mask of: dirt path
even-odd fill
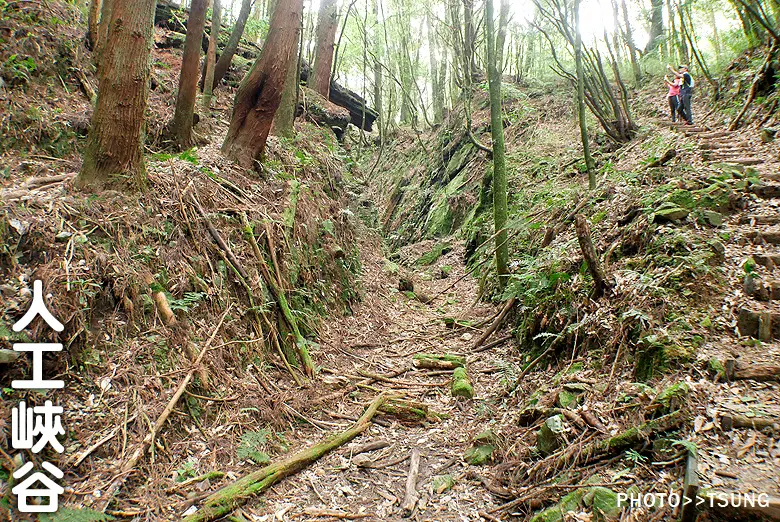
[[[766,365],[777,366],[780,361],[780,309],[777,303],[780,293],[780,161],[777,142],[763,143],[756,131],[732,132],[708,125],[685,126],[679,125],[675,127],[693,147],[692,152],[700,156],[704,168],[698,175],[711,171],[730,174],[731,179],[722,180],[736,189],[739,199],[731,203],[740,209],[725,218],[723,224],[714,230],[724,246],[724,269],[731,291],[722,296],[721,312],[732,320],[726,327],[727,335],[715,342],[704,345],[698,356],[700,362],[735,360],[737,369],[758,371],[754,379],[736,379],[731,382],[714,382],[708,378],[697,379],[696,394],[700,405],[695,413],[692,439],[699,448],[699,472],[703,488],[739,492],[763,492],[775,497],[780,496],[780,442],[772,431],[744,427],[730,431],[723,430],[723,419],[736,417],[780,419],[780,376],[760,370]]]
[[[391,417],[380,418],[365,434],[275,487],[243,510],[261,517],[254,520],[272,520],[275,514],[285,520],[311,520],[330,511],[363,515],[368,520],[402,520],[401,508],[412,451],[419,451],[421,464],[417,487],[420,499],[413,520],[477,520],[477,511],[493,505],[494,499],[478,482],[461,480],[449,491],[439,494],[432,493],[433,476],[449,474],[457,479],[470,471],[461,460],[474,435],[491,427],[495,413],[484,399],[494,395],[500,380],[494,373],[482,373],[494,367],[494,356],[485,354],[468,355],[479,332],[472,328],[450,329],[444,326],[443,317],[468,319],[475,324],[490,318],[497,312],[494,307],[476,302],[477,282],[468,276],[452,288],[446,289],[464,274],[462,246],[457,246],[431,266],[419,268],[414,274],[416,292],[431,297],[445,291],[429,305],[396,290],[398,278],[381,255],[378,242],[362,246],[365,298],[352,316],[327,324],[322,332],[319,359],[323,367],[323,380],[333,386],[347,379],[353,382],[362,379],[361,372],[387,375],[412,366],[412,356],[420,351],[466,355],[476,394],[474,401],[459,402],[450,396],[449,375],[423,370],[409,369],[387,382],[379,381],[356,392],[325,404],[321,411],[313,414],[325,429],[341,430],[360,414],[367,403],[381,391],[391,391],[423,403],[433,411],[448,416],[443,421],[420,424],[402,424]],[[325,432],[302,426],[296,435],[295,447],[309,444],[323,437]],[[424,242],[402,250],[402,262],[413,260],[431,248],[433,242]],[[357,450],[372,442],[384,442],[384,448],[356,455]],[[453,269],[447,278],[438,278],[444,264]]]

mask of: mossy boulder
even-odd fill
[[[707,210],[703,210],[700,215],[700,222],[711,226],[718,227],[723,224],[723,215],[717,211]]]
[[[562,446],[564,439],[563,435],[565,430],[564,420],[562,415],[555,415],[547,419],[542,425],[537,434],[537,448],[544,456],[552,453]]]
[[[686,218],[690,212],[686,209],[670,202],[662,203],[655,211],[654,216],[654,222],[663,223],[680,221]]]
[[[453,373],[451,384],[451,392],[453,397],[461,397],[467,399],[472,399],[474,395],[473,387],[470,379],[464,367],[457,367]]]
[[[618,516],[622,509],[619,505],[617,493],[606,487],[597,486],[590,489],[583,497],[583,504],[588,507],[592,508],[596,520],[612,519]]]

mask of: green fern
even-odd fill
[[[85,508],[77,509],[65,507],[59,509],[56,513],[48,514],[41,514],[39,517],[39,522],[104,522],[114,520],[114,517],[101,512]]]

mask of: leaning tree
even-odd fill
[[[242,81],[236,94],[230,126],[222,148],[223,153],[244,167],[251,168],[256,166],[256,162],[260,161],[264,152],[267,138],[276,112],[280,105],[289,67],[294,65],[290,57],[297,52],[301,18],[303,9],[303,0],[279,0],[273,13],[268,34],[258,59]]]

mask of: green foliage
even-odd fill
[[[30,81],[30,74],[34,72],[37,68],[35,60],[31,57],[27,57],[22,60],[17,54],[13,54],[2,63],[3,72],[3,76],[10,78],[12,80],[18,80],[24,83]]]
[[[187,312],[196,307],[205,296],[206,298],[206,294],[202,292],[185,292],[181,299],[173,299],[169,294],[168,297],[170,306],[172,310],[180,310]]]
[[[441,243],[438,243],[428,252],[419,257],[415,262],[416,265],[426,266],[434,264],[442,255],[449,253],[452,249],[451,245],[445,241]]]
[[[635,466],[639,464],[639,463],[643,463],[647,461],[647,457],[642,455],[633,449],[630,449],[625,452],[624,458],[630,462]]]
[[[262,464],[270,462],[270,457],[262,449],[268,444],[268,430],[263,429],[259,431],[249,431],[242,434],[241,438],[241,442],[237,450],[237,457],[242,460],[248,458],[252,460],[257,464]]]

